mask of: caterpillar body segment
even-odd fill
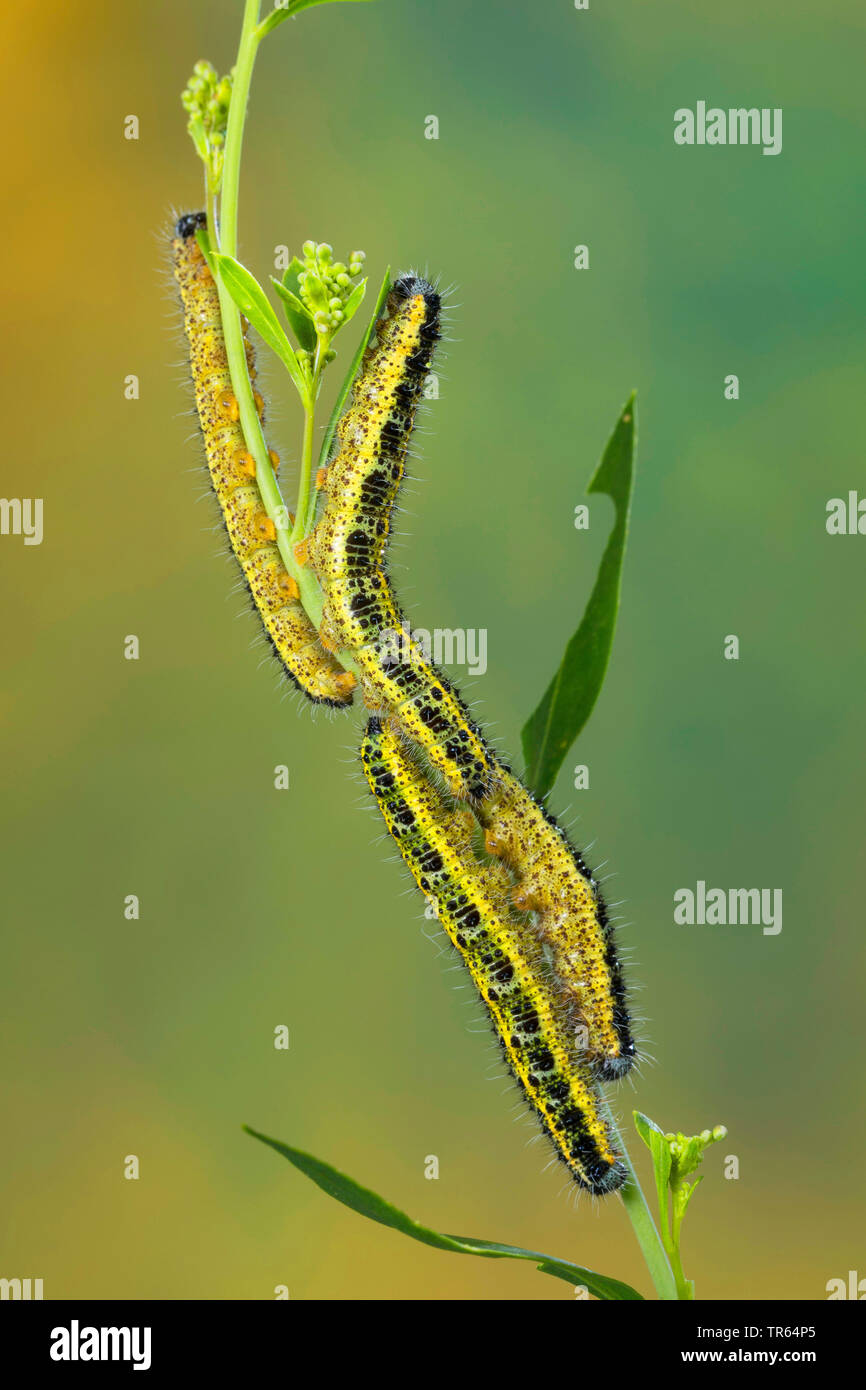
[[[373,716],[367,724],[361,754],[365,775],[402,857],[422,891],[434,902],[440,923],[460,955],[488,1009],[508,1064],[560,1156],[579,1185],[598,1195],[618,1189],[627,1174],[602,1115],[592,1073],[574,1050],[567,1017],[545,973],[540,947],[511,920],[503,872],[498,865],[483,866],[473,854],[466,810],[451,809],[412,757],[397,726]]]
[[[194,234],[207,223],[204,213],[187,214],[178,221],[172,245],[174,275],[180,291],[198,415],[212,484],[232,547],[250,591],[251,597],[277,656],[291,681],[314,703],[339,708],[351,705],[356,678],[323,649],[316,631],[299,600],[297,584],[287,570],[278,549],[274,524],[265,512],[255,480],[256,467],[241,430],[237,402],[233,393],[222,330],[218,290]],[[247,365],[254,369],[252,345],[246,342]],[[257,405],[261,415],[263,404],[257,395]]]

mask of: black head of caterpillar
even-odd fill
[[[197,230],[207,228],[207,216],[204,211],[183,214],[178,218],[175,229],[176,236],[184,240],[195,235]]]
[[[277,544],[276,526],[265,511],[256,479],[257,463],[247,448],[239,417],[239,406],[233,391],[223,332],[219,293],[195,233],[206,226],[206,214],[194,211],[178,218],[172,245],[174,274],[182,300],[196,404],[212,485],[229,538],[255,607],[276,654],[290,680],[314,704],[341,709],[352,703],[355,678],[321,647],[317,633],[299,599],[298,585],[284,563]],[[244,340],[248,367],[254,376],[253,345]],[[265,405],[257,393],[253,394],[261,416]],[[272,452],[271,461],[276,467],[277,457]]]

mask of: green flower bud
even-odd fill
[[[303,243],[302,249],[304,256],[311,259],[315,256],[316,250],[316,244],[313,240],[308,240]]]

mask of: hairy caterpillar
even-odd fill
[[[488,851],[501,857],[517,877],[514,906],[534,913],[535,930],[550,951],[554,972],[575,1033],[580,1029],[587,1060],[607,1079],[622,1076],[635,1058],[621,967],[604,901],[582,857],[554,820],[489,748],[455,690],[411,639],[395,653],[387,638],[401,631],[403,619],[384,567],[392,511],[404,473],[408,444],[422,383],[439,333],[439,296],[427,282],[409,274],[396,281],[353,390],[352,404],[338,425],[339,447],[326,475],[327,502],[317,528],[301,550],[321,582],[325,597],[322,636],[326,645],[350,650],[361,672],[365,702],[372,708],[392,713],[403,730],[419,745],[457,798],[471,800],[487,831]]]
[[[182,300],[196,403],[211,479],[231,545],[276,655],[293,683],[315,703],[341,708],[352,702],[355,681],[320,644],[317,633],[299,600],[297,583],[285,567],[277,546],[275,526],[264,510],[255,478],[256,466],[242,434],[223,340],[218,291],[194,233],[207,224],[204,212],[181,216],[172,245],[174,272]],[[252,346],[246,343],[248,365],[254,370]],[[263,410],[260,396],[256,405]]]
[[[315,531],[296,551],[300,560],[310,563],[322,587],[325,599],[321,635],[325,646],[350,651],[360,671],[365,702],[372,708],[393,711],[406,733],[421,746],[457,796],[475,798],[484,795],[490,784],[490,753],[452,684],[425,662],[419,646],[410,638],[398,653],[390,640],[402,634],[403,620],[383,567],[392,507],[404,474],[408,443],[422,387],[440,331],[440,296],[428,282],[410,273],[395,280],[353,390],[352,403],[338,425],[338,448],[323,480],[328,499]]]
[[[422,891],[434,901],[441,924],[461,956],[489,1010],[507,1061],[561,1158],[581,1186],[598,1195],[617,1190],[627,1173],[613,1146],[589,1069],[575,1053],[567,1021],[546,976],[540,950],[509,918],[506,879],[498,865],[483,866],[473,855],[468,813],[447,808],[442,797],[412,757],[394,723],[373,717],[368,721],[361,752],[365,775],[399,851]]]
[[[518,881],[511,898],[516,908],[535,913],[535,930],[551,951],[553,970],[573,1025],[583,1026],[583,1047],[597,1075],[610,1080],[624,1075],[635,1060],[636,1047],[632,1036],[622,970],[604,899],[580,852],[570,842],[555,820],[507,768],[499,766],[496,791],[480,810],[488,852],[502,859],[515,872]]]

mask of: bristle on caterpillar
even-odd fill
[[[299,600],[297,584],[286,568],[276,544],[276,529],[264,509],[257,485],[255,461],[247,448],[239,421],[238,403],[233,393],[222,330],[218,292],[195,233],[206,225],[205,213],[191,213],[179,218],[172,243],[173,267],[182,302],[197,409],[211,481],[234,552],[275,653],[293,684],[315,703],[340,708],[352,703],[355,678],[321,647],[316,630]],[[254,376],[253,347],[246,341],[247,362]],[[261,418],[265,405],[257,391],[254,402]]]
[[[575,1050],[566,1016],[545,974],[540,948],[511,920],[503,877],[498,865],[482,865],[474,855],[465,811],[452,810],[412,756],[395,724],[370,718],[360,753],[366,778],[402,857],[422,891],[434,902],[440,923],[460,955],[488,1009],[506,1059],[547,1134],[578,1184],[599,1196],[620,1188],[627,1174],[601,1112],[592,1074]]]
[[[391,590],[384,564],[393,506],[404,475],[409,440],[423,386],[440,333],[440,296],[430,283],[415,275],[404,275],[395,281],[354,385],[350,407],[338,423],[336,451],[320,481],[328,497],[321,518],[299,557],[312,565],[325,597],[321,635],[327,648],[350,651],[361,673],[363,696],[369,708],[393,712],[411,739],[418,743],[458,797],[482,797],[491,787],[488,749],[455,689],[425,661],[418,645],[403,636],[403,616]]]

